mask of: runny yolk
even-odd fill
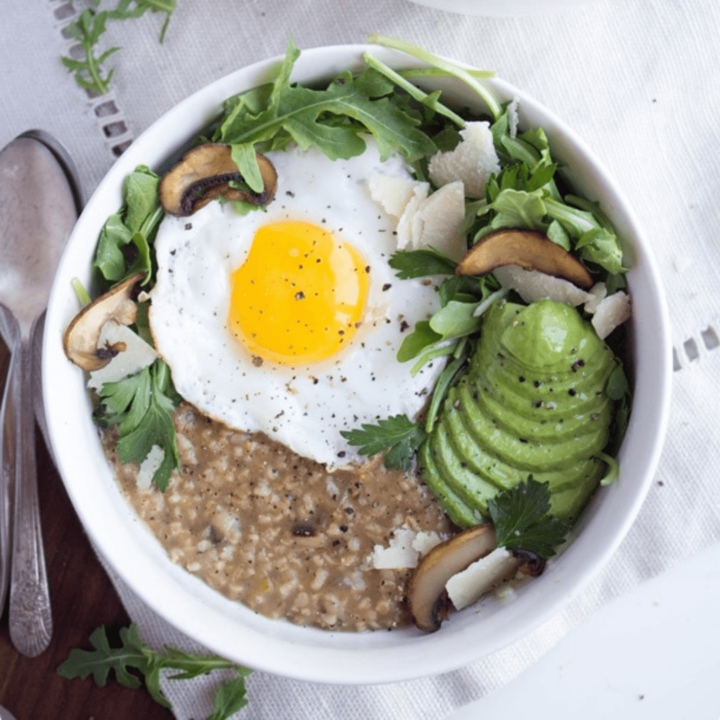
[[[231,332],[256,356],[272,361],[291,365],[326,360],[348,346],[362,319],[369,285],[368,270],[361,256],[354,248],[318,226],[303,221],[283,221],[262,226],[257,231],[245,262],[231,274],[231,296],[228,320]]]

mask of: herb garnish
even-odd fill
[[[99,237],[93,265],[101,274],[103,279],[108,287],[138,272],[145,272],[144,285],[150,283],[152,276],[151,245],[160,222],[165,215],[158,199],[159,176],[146,166],[139,166],[126,177],[123,184],[123,203],[120,209],[106,220]]]
[[[160,360],[156,360],[152,365],[120,381],[104,383],[99,392],[100,404],[97,415],[97,421],[104,426],[117,426],[119,433],[117,448],[118,457],[123,464],[131,462],[141,463],[156,445],[163,451],[162,461],[152,477],[155,487],[164,492],[167,488],[172,471],[179,467],[179,457],[173,420],[173,413],[180,399],[172,384],[169,367]]]
[[[164,13],[166,17],[158,41],[163,42],[170,18],[175,8],[175,0],[120,0],[113,10],[98,10],[102,0],[92,0],[93,7],[86,8],[67,28],[68,35],[76,40],[84,53],[84,57],[80,59],[64,56],[60,60],[73,75],[78,85],[85,90],[102,96],[109,92],[110,83],[114,73],[114,67],[105,73],[102,67],[109,57],[121,48],[114,46],[97,54],[100,41],[106,30],[108,21],[118,21],[139,18],[147,12]]]
[[[562,544],[569,529],[569,525],[550,514],[550,491],[548,483],[540,483],[529,476],[527,480],[499,494],[487,502],[488,512],[495,529],[497,546],[513,550],[522,550],[534,553],[545,559],[552,557],[556,552],[556,548]]]
[[[367,146],[363,136],[369,133],[375,138],[383,161],[396,151],[410,162],[432,155],[437,149],[430,137],[420,128],[421,116],[395,101],[395,84],[375,68],[368,68],[355,76],[348,70],[337,76],[321,91],[290,82],[292,70],[300,52],[290,40],[284,60],[272,83],[251,89],[225,101],[224,114],[213,140],[232,146],[232,156],[249,187],[256,192],[262,190],[262,183],[254,153],[283,149],[293,140],[302,150],[314,145],[332,160],[361,155]]]
[[[411,470],[414,455],[426,437],[424,430],[405,415],[396,415],[388,418],[379,420],[376,425],[364,424],[358,429],[339,432],[351,445],[359,446],[358,452],[363,455],[371,457],[386,450],[384,461],[385,467],[407,471]]]
[[[135,624],[120,629],[121,647],[111,648],[104,626],[97,628],[89,637],[94,650],[72,649],[68,657],[57,669],[58,674],[67,679],[84,678],[92,675],[97,686],[104,687],[112,670],[117,680],[124,687],[141,688],[141,676],[154,701],[170,709],[171,704],[160,688],[161,671],[178,671],[168,677],[172,680],[190,679],[217,670],[235,670],[237,676],[221,684],[215,692],[213,713],[204,720],[226,720],[248,704],[245,679],[252,671],[215,655],[203,656],[189,653],[167,646],[160,653],[144,643]]]

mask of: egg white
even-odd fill
[[[412,377],[408,365],[397,362],[396,355],[403,338],[419,320],[426,319],[439,307],[436,288],[424,280],[398,280],[387,261],[396,250],[395,221],[369,197],[368,178],[378,174],[408,177],[399,157],[382,163],[373,142],[363,155],[347,160],[332,161],[315,149],[301,151],[297,148],[269,155],[278,172],[278,191],[269,208],[242,216],[230,205],[212,202],[188,218],[165,217],[155,240],[158,264],[157,281],[151,293],[150,323],[157,350],[170,367],[179,394],[207,415],[241,431],[262,432],[300,454],[332,467],[363,461],[339,432],[400,413],[414,419],[425,403],[443,363],[439,360]],[[257,360],[232,335],[227,322],[230,297],[230,274],[243,263],[259,225],[285,220],[309,221],[331,232],[360,251],[370,268],[370,286],[364,322],[346,350],[320,363],[292,366]]]

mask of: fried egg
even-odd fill
[[[156,283],[151,293],[150,324],[157,350],[170,367],[177,392],[205,414],[239,430],[264,433],[304,456],[334,468],[363,461],[340,433],[399,413],[414,419],[424,406],[442,365],[442,360],[426,366],[415,375],[395,358],[400,344],[418,321],[429,318],[439,305],[436,286],[426,280],[399,280],[387,261],[397,249],[394,220],[369,196],[368,179],[379,174],[405,178],[409,176],[399,157],[381,162],[377,147],[369,141],[366,153],[350,159],[332,161],[315,149],[268,153],[279,174],[276,199],[264,210],[242,215],[232,204],[212,202],[188,218],[165,217],[155,240],[158,267]]]

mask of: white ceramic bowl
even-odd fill
[[[359,634],[331,633],[268,620],[225,598],[168,560],[164,551],[122,498],[99,444],[82,372],[65,358],[61,345],[61,334],[79,307],[70,282],[75,277],[88,284],[92,254],[103,222],[120,206],[123,177],[140,163],[156,168],[217,115],[225,98],[266,81],[280,59],[276,58],[239,70],[204,88],[169,111],[136,140],[105,177],[83,211],[60,264],[47,312],[43,370],[46,413],[54,454],[69,495],[93,543],[136,594],[165,619],[214,652],[248,666],[300,679],[334,683],[377,683],[409,679],[448,671],[490,654],[519,639],[561,610],[605,564],[625,535],[643,502],[659,457],[668,412],[671,357],[667,317],[661,289],[649,246],[616,186],[595,157],[568,127],[535,101],[499,79],[491,83],[500,99],[520,98],[522,124],[545,127],[557,157],[567,163],[577,187],[588,197],[600,201],[624,240],[630,265],[629,281],[635,307],[631,333],[635,381],[635,403],[629,429],[620,454],[621,476],[615,484],[601,489],[580,520],[578,537],[565,553],[550,563],[544,575],[521,589],[516,600],[502,607],[487,601],[482,613],[462,612],[435,634],[426,635],[415,629]],[[418,62],[399,53],[374,46],[338,46],[305,51],[295,67],[295,80],[328,79],[341,69],[359,67],[363,50],[368,50],[395,67],[415,66]],[[476,95],[453,80],[443,80],[446,98],[476,104]]]

